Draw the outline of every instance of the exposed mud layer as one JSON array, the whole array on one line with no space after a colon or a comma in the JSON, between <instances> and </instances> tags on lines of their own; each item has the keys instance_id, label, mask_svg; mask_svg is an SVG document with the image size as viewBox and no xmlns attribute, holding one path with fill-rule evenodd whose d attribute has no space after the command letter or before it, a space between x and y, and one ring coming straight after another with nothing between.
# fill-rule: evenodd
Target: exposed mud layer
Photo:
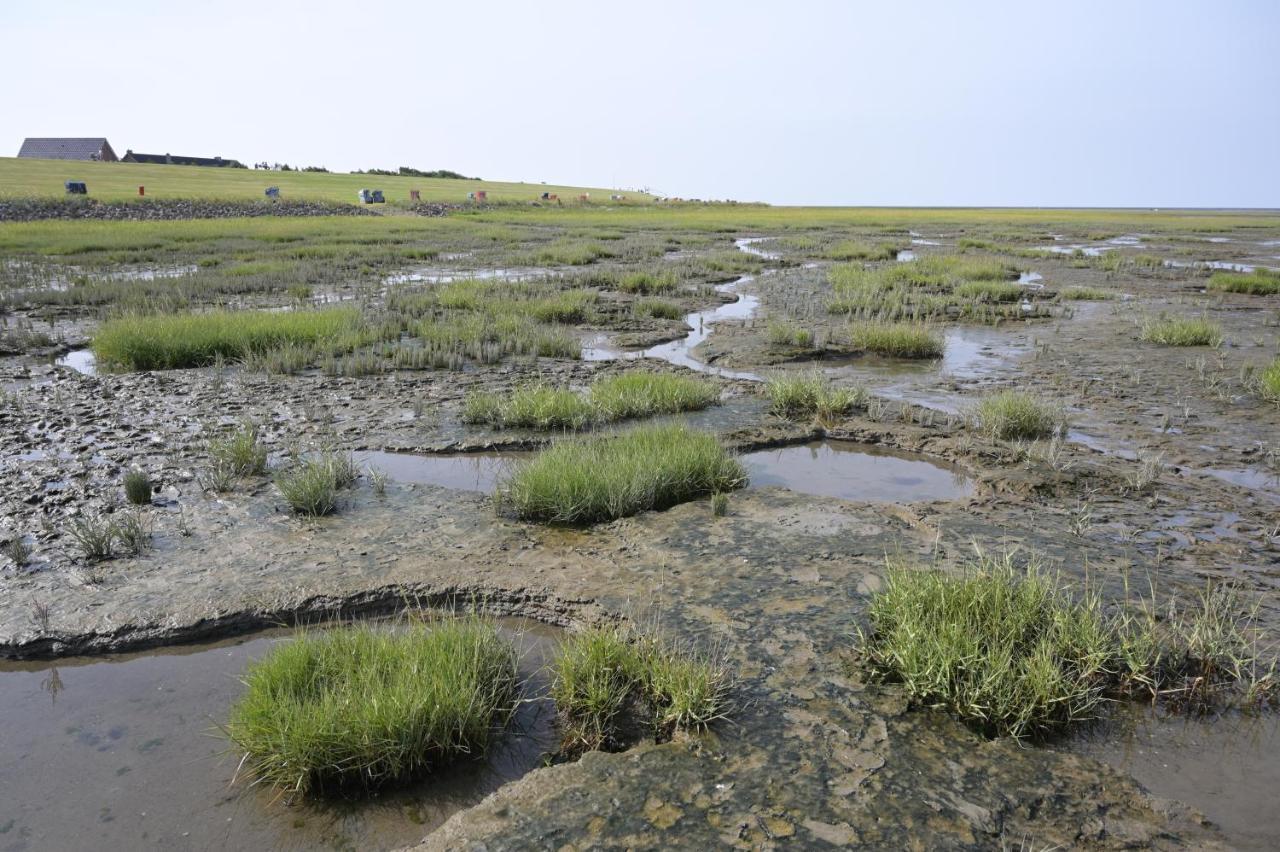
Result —
<instances>
[{"instance_id":1,"label":"exposed mud layer","mask_svg":"<svg viewBox=\"0 0 1280 852\"><path fill-rule=\"evenodd\" d=\"M601 296L608 317L576 328L582 341L620 354L607 361L510 360L453 371L406 370L365 377L267 376L232 366L154 373L89 375L38 357L0 359L3 506L0 539L25 541L32 556L0 577L0 646L9 657L43 658L124 651L219 637L296 619L456 602L572 627L621 618L648 622L723 653L738 677L731 717L704 735L536 770L454 817L425 839L426 848L789 848L862 843L882 848L1215 848L1252 842L1225 814L1211 825L1192 808L1221 813L1194 789L1145 792L1133 764L1107 766L1083 753L983 740L944 716L907 708L895 691L862 684L848 657L868 596L880 585L886 555L954 570L978 547L1029 549L1114 600L1132 578L1188 601L1209 581L1232 583L1273 631L1280 622L1280 489L1269 484L1280 463L1280 410L1258 398L1246 376L1275 355L1275 311L1263 297L1203 295L1207 268L1101 266L1107 256L1140 251L1127 242L1095 256L1045 252L1030 259L1052 317L983 327L946 322L947 355L921 364L868 356L837 344L846 320L827 313L823 233L811 248L789 233L741 246L767 253L764 270L726 273L734 292L692 287L676 294L673 319L637 318L617 293ZM641 369L701 376L721 389L720 404L686 417L739 452L793 452L818 439L873 445L945 474L934 489L819 497L762 483L730 496L728 516L715 518L705 500L585 529L549 529L498 517L489 496L500 456L474 455L475 472L442 483L393 453L504 453L537 449L553 434L468 426L460 415L468 390L506 393L535 381L581 390L599 375ZM349 450L389 475L382 493L366 478L345 492L337 515L311 523L296 519L267 478L250 478L229 494L202 488L209 432L255 419L274 460L324 447ZM141 511L154 532L152 548L139 556L87 563L65 530L73 513L120 513L120 476L134 466L150 474L157 496ZM1023 388L1069 409L1076 438L1058 446L993 443L969 425L964 414L988 389ZM756 378L796 370L822 370L838 385L865 384L872 402L837 423L787 423L769 415ZM1138 340L1141 320L1162 311L1215 318L1229 341L1218 350L1158 348ZM1246 244L1144 235L1141 250L1190 261L1243 262L1273 230L1253 230ZM952 226L899 235L920 258L953 250L962 230ZM695 234L665 244L677 265L707 246L735 254L727 238ZM799 350L770 341L770 320L803 325L821 345ZM1098 287L1118 297L1093 303L1055 300L1068 287ZM624 356L671 341L690 363ZM740 311L687 327L681 319L728 306ZM1026 248L1051 241L1039 232L1025 237Z\"/></svg>"}]
</instances>

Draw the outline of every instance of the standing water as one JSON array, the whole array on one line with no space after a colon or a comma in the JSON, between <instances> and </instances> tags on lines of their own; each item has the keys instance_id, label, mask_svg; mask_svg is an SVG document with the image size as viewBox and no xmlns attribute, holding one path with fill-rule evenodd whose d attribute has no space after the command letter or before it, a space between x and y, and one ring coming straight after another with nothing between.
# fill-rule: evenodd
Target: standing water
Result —
<instances>
[{"instance_id":1,"label":"standing water","mask_svg":"<svg viewBox=\"0 0 1280 852\"><path fill-rule=\"evenodd\" d=\"M545 700L520 705L514 720L485 759L446 767L437 776L366 799L286 805L274 791L233 781L239 758L217 729L242 691L241 678L247 664L294 634L280 630L222 642L100 658L0 664L0 715L4 720L4 749L0 761L0 848L7 850L114 850L208 848L249 849L391 849L413 844L455 812L476 803L498 787L542 764L543 754L558 747L553 711ZM556 630L532 622L503 618L499 628L521 651L520 674L534 691L545 689L542 667L554 651Z\"/></svg>"}]
</instances>

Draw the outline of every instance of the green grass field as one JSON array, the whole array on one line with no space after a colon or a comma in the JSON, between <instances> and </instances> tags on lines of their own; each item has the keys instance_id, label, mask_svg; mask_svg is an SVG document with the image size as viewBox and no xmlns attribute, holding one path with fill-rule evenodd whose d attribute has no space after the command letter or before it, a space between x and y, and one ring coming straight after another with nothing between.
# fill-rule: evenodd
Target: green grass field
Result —
<instances>
[{"instance_id":1,"label":"green grass field","mask_svg":"<svg viewBox=\"0 0 1280 852\"><path fill-rule=\"evenodd\" d=\"M63 196L65 180L85 180L90 197L105 200L137 200L139 185L146 186L146 198L171 199L262 200L266 186L278 186L285 199L355 203L360 188L382 189L389 203L408 203L410 189L419 189L423 201L465 202L470 192L485 190L490 201L515 202L536 200L544 191L558 194L565 204L576 203L580 193L589 193L592 201L608 201L613 189L512 182L437 179L395 176L264 171L244 169L7 158L0 158L0 198ZM628 193L628 200L645 201L648 197Z\"/></svg>"}]
</instances>

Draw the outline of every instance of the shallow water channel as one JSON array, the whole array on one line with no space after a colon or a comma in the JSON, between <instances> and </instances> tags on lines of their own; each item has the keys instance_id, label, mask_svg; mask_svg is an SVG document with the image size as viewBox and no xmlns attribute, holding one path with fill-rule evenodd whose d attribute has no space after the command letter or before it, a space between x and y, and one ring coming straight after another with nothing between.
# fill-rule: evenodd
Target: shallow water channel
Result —
<instances>
[{"instance_id":1,"label":"shallow water channel","mask_svg":"<svg viewBox=\"0 0 1280 852\"><path fill-rule=\"evenodd\" d=\"M857 501L878 502L908 502L955 499L972 493L972 482L962 471L930 457L857 442L822 440L799 445L752 451L738 456L750 474L750 487L781 486L800 493ZM492 493L517 461L533 457L531 452L436 454L416 454L366 451L354 454L359 464L380 469L394 482L436 485L461 490Z\"/></svg>"},{"instance_id":2,"label":"shallow water channel","mask_svg":"<svg viewBox=\"0 0 1280 852\"><path fill-rule=\"evenodd\" d=\"M238 760L216 728L243 689L238 679L246 665L295 633L281 629L211 644L169 647L143 653L52 661L0 663L0 716L4 721L4 748L0 758L0 850L113 850L209 848L248 849L390 849L414 844L454 812L473 805L503 784L537 767L559 745L549 700L523 703L510 728L484 760L454 765L427 779L368 800L286 806L272 791L239 782L231 786ZM534 694L545 690L543 666L554 651L558 630L523 619L501 619L499 629L521 649L521 674Z\"/></svg>"}]
</instances>

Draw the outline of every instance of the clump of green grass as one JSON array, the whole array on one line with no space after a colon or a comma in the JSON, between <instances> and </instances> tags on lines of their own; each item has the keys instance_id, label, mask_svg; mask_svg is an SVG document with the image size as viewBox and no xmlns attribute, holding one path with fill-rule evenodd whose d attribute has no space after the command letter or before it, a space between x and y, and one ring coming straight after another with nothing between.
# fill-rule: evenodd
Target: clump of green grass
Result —
<instances>
[{"instance_id":1,"label":"clump of green grass","mask_svg":"<svg viewBox=\"0 0 1280 852\"><path fill-rule=\"evenodd\" d=\"M834 388L828 379L816 370L812 372L781 374L770 377L763 388L770 403L770 411L778 416L793 420L812 418L827 420L848 415L867 402L867 394L863 388Z\"/></svg>"},{"instance_id":2,"label":"clump of green grass","mask_svg":"<svg viewBox=\"0 0 1280 852\"><path fill-rule=\"evenodd\" d=\"M277 487L295 513L312 517L319 517L333 513L338 508L338 491L354 484L359 475L359 469L350 453L326 452L288 468L277 475L276 480Z\"/></svg>"},{"instance_id":3,"label":"clump of green grass","mask_svg":"<svg viewBox=\"0 0 1280 852\"><path fill-rule=\"evenodd\" d=\"M589 398L599 420L608 421L705 409L718 401L720 393L716 384L687 376L661 373L629 372L597 379L591 386Z\"/></svg>"},{"instance_id":4,"label":"clump of green grass","mask_svg":"<svg viewBox=\"0 0 1280 852\"><path fill-rule=\"evenodd\" d=\"M769 342L775 346L807 349L813 347L814 337L812 332L788 321L773 321L769 323L767 331Z\"/></svg>"},{"instance_id":5,"label":"clump of green grass","mask_svg":"<svg viewBox=\"0 0 1280 852\"><path fill-rule=\"evenodd\" d=\"M99 328L92 341L92 348L98 363L104 366L132 370L157 370L208 366L220 358L232 360L292 344L297 346L335 340L357 334L358 313L353 308L273 313L219 310L199 313L136 315L107 320Z\"/></svg>"},{"instance_id":6,"label":"clump of green grass","mask_svg":"<svg viewBox=\"0 0 1280 852\"><path fill-rule=\"evenodd\" d=\"M986 396L977 405L973 416L979 429L994 440L1034 440L1049 437L1066 429L1066 414L1061 408L1042 401L1025 392L1006 390Z\"/></svg>"},{"instance_id":7,"label":"clump of green grass","mask_svg":"<svg viewBox=\"0 0 1280 852\"><path fill-rule=\"evenodd\" d=\"M566 640L553 666L552 696L564 720L566 746L574 750L625 747L637 732L629 728L642 728L664 739L676 731L701 729L726 715L732 682L727 669L716 659L633 630L613 627L591 629Z\"/></svg>"},{"instance_id":8,"label":"clump of green grass","mask_svg":"<svg viewBox=\"0 0 1280 852\"><path fill-rule=\"evenodd\" d=\"M1280 357L1259 373L1258 381L1261 394L1263 398L1273 402L1280 403Z\"/></svg>"},{"instance_id":9,"label":"clump of green grass","mask_svg":"<svg viewBox=\"0 0 1280 852\"><path fill-rule=\"evenodd\" d=\"M1225 272L1214 273L1210 278L1206 289L1215 291L1239 293L1254 295L1280 295L1280 272L1263 268L1257 268L1251 273L1245 274Z\"/></svg>"},{"instance_id":10,"label":"clump of green grass","mask_svg":"<svg viewBox=\"0 0 1280 852\"><path fill-rule=\"evenodd\" d=\"M123 481L123 487L127 500L131 503L137 505L146 505L151 502L153 489L150 479L144 472L134 469L125 474Z\"/></svg>"},{"instance_id":11,"label":"clump of green grass","mask_svg":"<svg viewBox=\"0 0 1280 852\"><path fill-rule=\"evenodd\" d=\"M1156 319L1148 319L1142 326L1140 338L1144 341L1169 346L1206 346L1217 347L1222 343L1223 337L1221 326L1207 319L1163 317Z\"/></svg>"},{"instance_id":12,"label":"clump of green grass","mask_svg":"<svg viewBox=\"0 0 1280 852\"><path fill-rule=\"evenodd\" d=\"M661 509L702 496L743 487L748 479L744 467L721 446L714 436L677 425L641 427L616 436L598 435L562 439L520 467L500 486L494 499L499 509L523 519L558 524L586 524L629 516L643 511Z\"/></svg>"},{"instance_id":13,"label":"clump of green grass","mask_svg":"<svg viewBox=\"0 0 1280 852\"><path fill-rule=\"evenodd\" d=\"M245 754L243 769L255 780L298 794L316 794L354 787L369 789L432 771L464 757L483 755L508 717L516 696L516 652L491 624L477 618L460 618L391 630L365 625L309 633L273 649L265 658L250 665L244 677L245 692L231 710L224 732Z\"/></svg>"},{"instance_id":14,"label":"clump of green grass","mask_svg":"<svg viewBox=\"0 0 1280 852\"><path fill-rule=\"evenodd\" d=\"M229 436L210 441L208 448L210 459L210 477L225 487L215 488L220 491L229 489L236 479L264 475L267 469L268 451L259 439L258 427L254 423L246 421Z\"/></svg>"},{"instance_id":15,"label":"clump of green grass","mask_svg":"<svg viewBox=\"0 0 1280 852\"><path fill-rule=\"evenodd\" d=\"M486 423L500 428L561 429L579 429L591 422L596 414L593 406L580 395L569 390L538 384L508 393L486 392L472 392L465 398L462 419L470 423Z\"/></svg>"},{"instance_id":16,"label":"clump of green grass","mask_svg":"<svg viewBox=\"0 0 1280 852\"><path fill-rule=\"evenodd\" d=\"M956 285L951 292L958 298L997 302L1019 301L1024 296L1024 289L1017 284L1009 282L985 280L969 281Z\"/></svg>"},{"instance_id":17,"label":"clump of green grass","mask_svg":"<svg viewBox=\"0 0 1280 852\"><path fill-rule=\"evenodd\" d=\"M853 325L850 335L853 345L861 349L883 355L904 358L924 359L941 357L945 348L945 339L939 332L925 324L900 322L866 322Z\"/></svg>"},{"instance_id":18,"label":"clump of green grass","mask_svg":"<svg viewBox=\"0 0 1280 852\"><path fill-rule=\"evenodd\" d=\"M675 320L681 318L684 314L680 306L674 303L658 299L639 299L633 305L633 312L638 316L659 319Z\"/></svg>"},{"instance_id":19,"label":"clump of green grass","mask_svg":"<svg viewBox=\"0 0 1280 852\"><path fill-rule=\"evenodd\" d=\"M678 279L675 273L670 271L654 272L642 270L624 274L618 282L618 288L624 292L648 295L674 292L678 285Z\"/></svg>"},{"instance_id":20,"label":"clump of green grass","mask_svg":"<svg viewBox=\"0 0 1280 852\"><path fill-rule=\"evenodd\" d=\"M829 259L843 261L859 260L864 261L881 261L895 259L900 248L897 244L883 242L873 244L856 240L846 240L837 243L828 248L824 255Z\"/></svg>"},{"instance_id":21,"label":"clump of green grass","mask_svg":"<svg viewBox=\"0 0 1280 852\"><path fill-rule=\"evenodd\" d=\"M1060 292L1060 297L1065 300L1077 301L1098 301L1114 299L1116 295L1111 291L1091 287L1078 286L1066 288Z\"/></svg>"},{"instance_id":22,"label":"clump of green grass","mask_svg":"<svg viewBox=\"0 0 1280 852\"><path fill-rule=\"evenodd\" d=\"M114 555L114 547L116 540L116 528L110 519L101 517L79 516L70 521L67 528L67 533L78 546L87 561L94 562L109 559Z\"/></svg>"},{"instance_id":23,"label":"clump of green grass","mask_svg":"<svg viewBox=\"0 0 1280 852\"><path fill-rule=\"evenodd\" d=\"M729 510L729 495L723 492L712 494L710 502L711 512L714 517L723 517L727 515Z\"/></svg>"},{"instance_id":24,"label":"clump of green grass","mask_svg":"<svg viewBox=\"0 0 1280 852\"><path fill-rule=\"evenodd\" d=\"M1108 618L1097 595L1073 596L1057 576L1047 573L1034 561L1020 569L1010 553L999 557L980 556L959 576L890 565L883 589L873 595L868 608L868 629L860 632L860 652L871 673L900 684L918 705L943 707L989 735L1039 736L1097 716L1105 701L1141 692L1199 712L1226 702L1269 703L1276 699L1275 665L1256 656L1257 638L1250 624L1239 619L1239 602L1229 590L1210 590L1203 595L1197 610L1157 614L1151 606Z\"/></svg>"},{"instance_id":25,"label":"clump of green grass","mask_svg":"<svg viewBox=\"0 0 1280 852\"><path fill-rule=\"evenodd\" d=\"M719 391L713 383L691 377L657 373L631 372L624 374L599 378L591 386L587 395L583 396L566 389L539 384L509 393L475 392L468 395L464 403L463 420L472 423L485 423L501 428L558 429L579 429L591 424L703 409L718 401Z\"/></svg>"}]
</instances>

